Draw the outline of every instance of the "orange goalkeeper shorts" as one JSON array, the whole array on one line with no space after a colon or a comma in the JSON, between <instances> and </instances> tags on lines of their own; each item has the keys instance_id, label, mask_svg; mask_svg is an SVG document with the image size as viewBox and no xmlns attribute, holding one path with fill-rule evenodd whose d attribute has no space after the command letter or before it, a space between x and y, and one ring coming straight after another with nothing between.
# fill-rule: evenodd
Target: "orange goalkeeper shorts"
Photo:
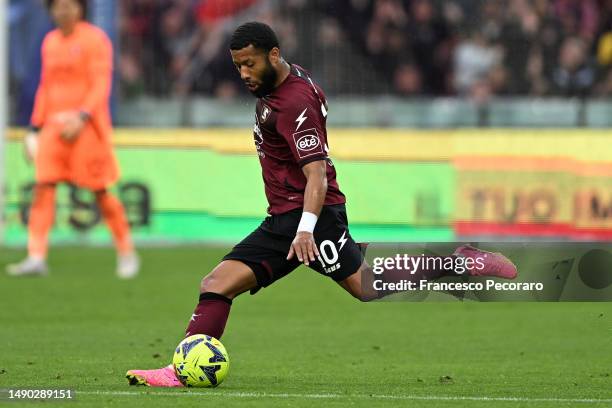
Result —
<instances>
[{"instance_id":1,"label":"orange goalkeeper shorts","mask_svg":"<svg viewBox=\"0 0 612 408\"><path fill-rule=\"evenodd\" d=\"M87 123L75 140L67 141L60 137L60 127L58 123L51 121L41 129L38 139L38 150L35 157L36 183L48 183L69 182L77 186L91 190L100 190L108 187L119 179L119 168L109 138L95 131L94 126L91 122Z\"/></svg>"}]
</instances>

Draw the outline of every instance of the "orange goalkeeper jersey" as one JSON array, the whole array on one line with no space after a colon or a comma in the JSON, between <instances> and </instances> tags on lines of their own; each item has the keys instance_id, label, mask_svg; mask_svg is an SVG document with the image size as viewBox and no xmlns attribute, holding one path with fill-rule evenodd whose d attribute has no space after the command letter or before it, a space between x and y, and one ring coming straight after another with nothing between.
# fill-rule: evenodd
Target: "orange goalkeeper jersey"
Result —
<instances>
[{"instance_id":1,"label":"orange goalkeeper jersey","mask_svg":"<svg viewBox=\"0 0 612 408\"><path fill-rule=\"evenodd\" d=\"M109 101L112 73L112 45L105 33L100 29L86 22L79 22L72 33L68 36L64 36L58 29L52 31L45 37L42 47L42 67L41 80L36 96L34 108L31 120L32 125L42 127L49 118L55 113L71 110L81 110L90 114L96 130L100 132L100 136L107 137L111 126L109 110Z\"/></svg>"},{"instance_id":2,"label":"orange goalkeeper jersey","mask_svg":"<svg viewBox=\"0 0 612 408\"><path fill-rule=\"evenodd\" d=\"M104 188L115 182L119 176L119 170L112 150L111 139L112 128L110 114L109 101L112 79L112 45L105 33L100 29L86 22L79 22L72 33L66 37L60 30L53 30L45 37L42 47L42 68L40 85L37 91L31 122L33 126L41 128L40 137L40 146L35 160L36 166L36 177L38 182L54 182L69 181L81 186L93 189ZM75 141L66 141L61 138L56 114L67 111L85 111L90 117Z\"/></svg>"}]
</instances>

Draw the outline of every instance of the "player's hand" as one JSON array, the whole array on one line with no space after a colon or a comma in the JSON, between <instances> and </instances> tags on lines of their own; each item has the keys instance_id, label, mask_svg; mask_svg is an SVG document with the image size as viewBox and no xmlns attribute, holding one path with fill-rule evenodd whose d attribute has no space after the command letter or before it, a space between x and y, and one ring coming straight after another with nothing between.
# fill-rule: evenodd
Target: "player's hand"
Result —
<instances>
[{"instance_id":1,"label":"player's hand","mask_svg":"<svg viewBox=\"0 0 612 408\"><path fill-rule=\"evenodd\" d=\"M24 154L27 162L32 163L36 156L38 149L38 132L34 131L29 131L24 137Z\"/></svg>"},{"instance_id":2,"label":"player's hand","mask_svg":"<svg viewBox=\"0 0 612 408\"><path fill-rule=\"evenodd\" d=\"M319 255L319 253L312 233L304 231L298 231L291 245L287 260L290 260L294 255L297 256L298 260L308 266L310 262L314 262Z\"/></svg>"},{"instance_id":3,"label":"player's hand","mask_svg":"<svg viewBox=\"0 0 612 408\"><path fill-rule=\"evenodd\" d=\"M60 134L62 138L68 141L71 141L75 139L81 131L85 123L81 116L80 112L76 111L70 111L68 112L63 112L56 115L55 119L59 122L61 126L61 130Z\"/></svg>"}]
</instances>

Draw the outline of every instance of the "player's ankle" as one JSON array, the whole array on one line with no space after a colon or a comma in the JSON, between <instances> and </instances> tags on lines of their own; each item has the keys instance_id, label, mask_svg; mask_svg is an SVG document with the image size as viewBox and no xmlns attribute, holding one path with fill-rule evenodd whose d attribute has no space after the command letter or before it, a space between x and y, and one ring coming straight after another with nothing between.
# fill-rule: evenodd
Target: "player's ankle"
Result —
<instances>
[{"instance_id":1,"label":"player's ankle","mask_svg":"<svg viewBox=\"0 0 612 408\"><path fill-rule=\"evenodd\" d=\"M27 257L32 261L38 263L45 263L46 261L46 257L42 255L36 254L31 254Z\"/></svg>"}]
</instances>

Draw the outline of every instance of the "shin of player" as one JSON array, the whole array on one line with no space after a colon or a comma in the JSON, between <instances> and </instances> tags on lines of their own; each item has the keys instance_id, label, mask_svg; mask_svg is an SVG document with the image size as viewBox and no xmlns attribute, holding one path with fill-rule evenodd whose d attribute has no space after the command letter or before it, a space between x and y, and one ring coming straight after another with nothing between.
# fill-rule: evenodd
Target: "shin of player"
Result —
<instances>
[{"instance_id":1,"label":"shin of player","mask_svg":"<svg viewBox=\"0 0 612 408\"><path fill-rule=\"evenodd\" d=\"M201 281L199 301L188 323L186 331L186 337L195 334L205 334L221 339L228 318L233 298L257 285L252 271L239 261L227 260L222 262L209 274Z\"/></svg>"}]
</instances>

